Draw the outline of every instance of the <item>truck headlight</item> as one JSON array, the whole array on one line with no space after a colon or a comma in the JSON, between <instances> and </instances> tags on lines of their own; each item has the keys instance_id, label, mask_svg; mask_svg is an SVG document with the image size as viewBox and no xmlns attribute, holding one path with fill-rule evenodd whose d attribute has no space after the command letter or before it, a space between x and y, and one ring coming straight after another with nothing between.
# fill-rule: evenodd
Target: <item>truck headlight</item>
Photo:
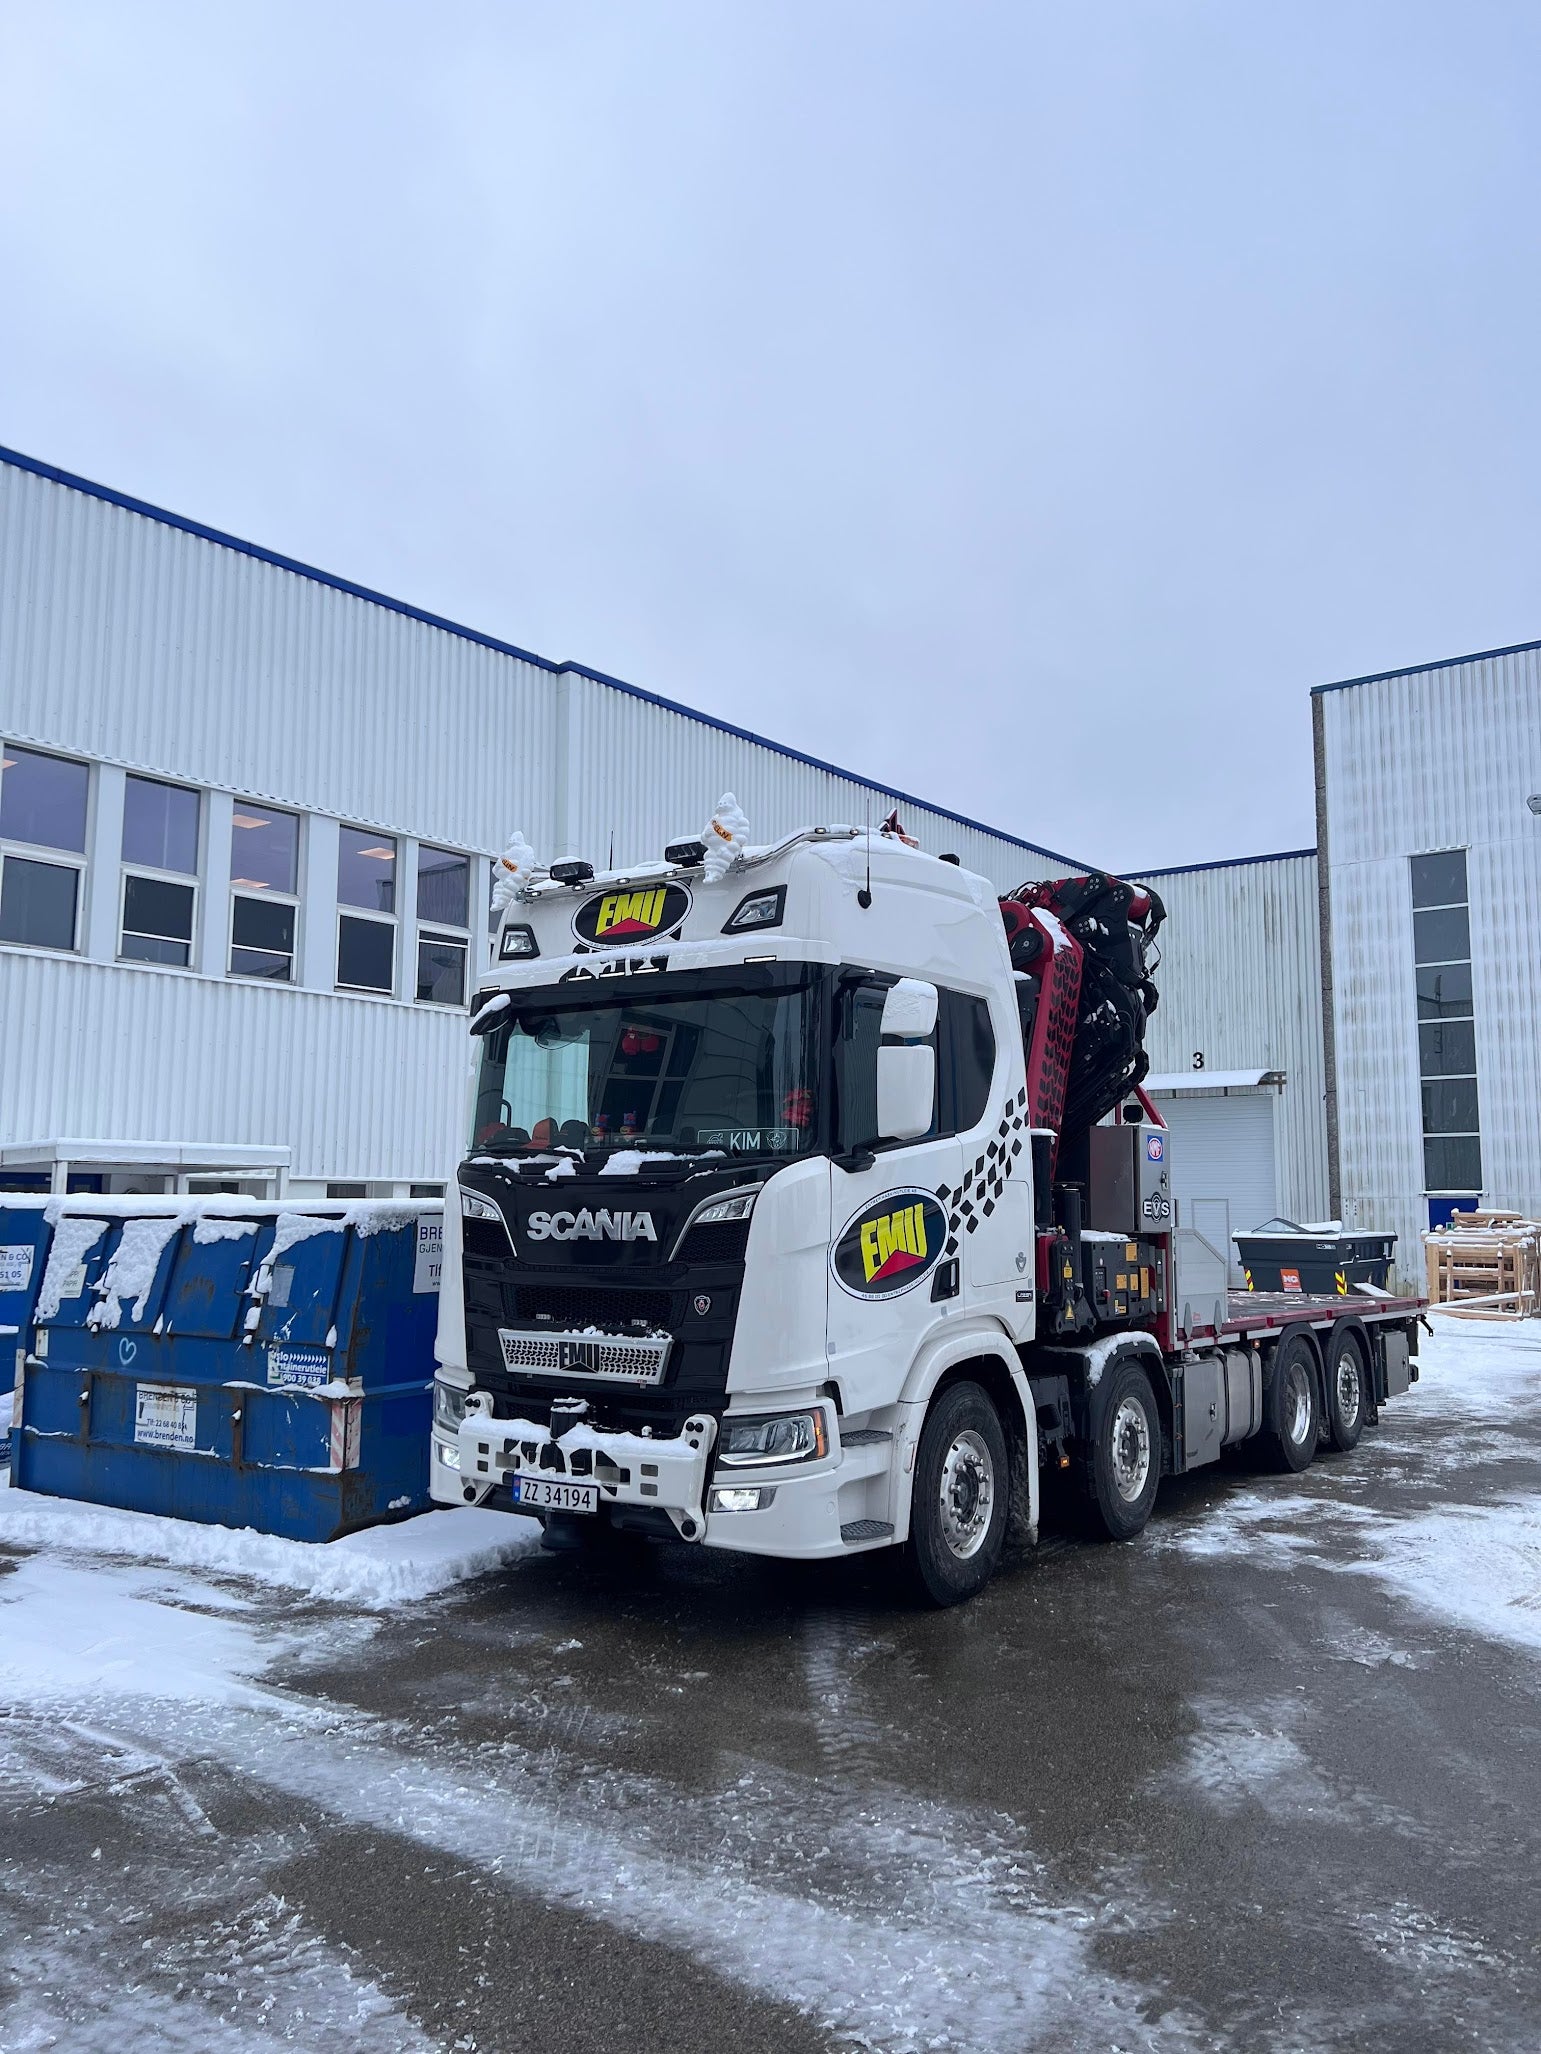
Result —
<instances>
[{"instance_id":1,"label":"truck headlight","mask_svg":"<svg viewBox=\"0 0 1541 2054\"><path fill-rule=\"evenodd\" d=\"M734 1222L748 1219L752 1212L758 1195L758 1187L727 1195L706 1205L690 1217L690 1227Z\"/></svg>"},{"instance_id":2,"label":"truck headlight","mask_svg":"<svg viewBox=\"0 0 1541 2054\"><path fill-rule=\"evenodd\" d=\"M742 1418L724 1417L718 1445L718 1463L727 1466L756 1466L805 1462L823 1457L829 1449L823 1410L817 1409L809 1411Z\"/></svg>"},{"instance_id":3,"label":"truck headlight","mask_svg":"<svg viewBox=\"0 0 1541 2054\"><path fill-rule=\"evenodd\" d=\"M468 1394L463 1388L436 1377L433 1384L433 1424L450 1433L455 1433L466 1415Z\"/></svg>"}]
</instances>

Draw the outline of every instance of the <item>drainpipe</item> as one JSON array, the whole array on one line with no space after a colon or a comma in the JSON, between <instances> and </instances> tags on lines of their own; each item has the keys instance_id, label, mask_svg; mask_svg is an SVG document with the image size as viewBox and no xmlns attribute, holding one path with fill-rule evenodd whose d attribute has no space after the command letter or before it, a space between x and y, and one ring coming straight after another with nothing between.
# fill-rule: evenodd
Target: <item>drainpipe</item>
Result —
<instances>
[{"instance_id":1,"label":"drainpipe","mask_svg":"<svg viewBox=\"0 0 1541 2054\"><path fill-rule=\"evenodd\" d=\"M1321 693L1312 693L1312 717L1318 880L1318 907L1325 1090L1324 1101L1328 1162L1330 1216L1343 1219L1335 1038L1334 996L1327 783L1324 729L1324 701Z\"/></svg>"}]
</instances>

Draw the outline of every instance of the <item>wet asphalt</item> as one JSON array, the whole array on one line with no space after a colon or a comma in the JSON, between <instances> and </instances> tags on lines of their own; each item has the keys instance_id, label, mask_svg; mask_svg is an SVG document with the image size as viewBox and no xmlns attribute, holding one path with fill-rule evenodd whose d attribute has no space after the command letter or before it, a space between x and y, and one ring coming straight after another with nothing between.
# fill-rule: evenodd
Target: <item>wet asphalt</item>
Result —
<instances>
[{"instance_id":1,"label":"wet asphalt","mask_svg":"<svg viewBox=\"0 0 1541 2054\"><path fill-rule=\"evenodd\" d=\"M40 1769L0 1798L1 2049L98 2047L626 2050L626 2054L926 2048L1525 2049L1541 2048L1541 1658L1422 1611L1363 1567L1392 1520L1535 1489L1541 1438L1532 1419L1452 1460L1451 1422L1419 1414L1414 1396L1401 1417L1299 1478L1268 1477L1243 1459L1166 1487L1148 1534L1123 1548L1082 1540L1066 1506L1050 1507L1044 1540L970 1606L942 1614L912 1610L872 1561L816 1570L759 1564L697 1549L634 1548L582 1559L537 1555L371 1628L316 1606L256 1599L295 1647L261 1679L295 1707L297 1727L263 1704L166 1712L149 1728L125 1709L19 1737ZM14 1993L48 1975L58 1979L56 2042ZM356 2017L337 1996L338 1964L371 1996ZM71 1989L88 1961L104 1995Z\"/></svg>"}]
</instances>

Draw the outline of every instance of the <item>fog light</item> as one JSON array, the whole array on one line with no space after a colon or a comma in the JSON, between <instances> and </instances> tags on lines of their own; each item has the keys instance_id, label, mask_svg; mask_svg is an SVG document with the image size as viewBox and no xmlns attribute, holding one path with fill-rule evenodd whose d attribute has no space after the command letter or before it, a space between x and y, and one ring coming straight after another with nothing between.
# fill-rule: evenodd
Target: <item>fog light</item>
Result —
<instances>
[{"instance_id":1,"label":"fog light","mask_svg":"<svg viewBox=\"0 0 1541 2054\"><path fill-rule=\"evenodd\" d=\"M461 1454L458 1445L441 1443L438 1446L438 1457L442 1464L451 1470L459 1471L461 1467Z\"/></svg>"},{"instance_id":2,"label":"fog light","mask_svg":"<svg viewBox=\"0 0 1541 2054\"><path fill-rule=\"evenodd\" d=\"M773 1502L776 1492L775 1487L736 1487L714 1487L710 1494L709 1509L714 1512L750 1512L768 1508Z\"/></svg>"}]
</instances>

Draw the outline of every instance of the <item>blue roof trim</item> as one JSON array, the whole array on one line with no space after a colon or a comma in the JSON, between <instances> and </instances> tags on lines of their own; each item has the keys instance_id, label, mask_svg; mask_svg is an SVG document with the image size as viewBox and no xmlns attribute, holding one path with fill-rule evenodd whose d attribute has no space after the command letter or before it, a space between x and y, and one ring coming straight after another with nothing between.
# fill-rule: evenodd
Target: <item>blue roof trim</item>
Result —
<instances>
[{"instance_id":1,"label":"blue roof trim","mask_svg":"<svg viewBox=\"0 0 1541 2054\"><path fill-rule=\"evenodd\" d=\"M1076 865L1077 860L988 825L912 793L888 786L709 714L571 661L557 662L383 594L10 449L0 445L0 462L203 540L280 569L550 673L578 675L647 703L866 789L907 806L919 806L943 818L1052 861Z\"/></svg>"},{"instance_id":2,"label":"blue roof trim","mask_svg":"<svg viewBox=\"0 0 1541 2054\"><path fill-rule=\"evenodd\" d=\"M1218 870L1316 857L1316 847L1302 849L1255 856L1234 858L1155 870L1127 870L1120 874L1133 881L1142 882L1158 878L1193 874L1204 871Z\"/></svg>"},{"instance_id":3,"label":"blue roof trim","mask_svg":"<svg viewBox=\"0 0 1541 2054\"><path fill-rule=\"evenodd\" d=\"M1311 692L1312 697L1383 681L1388 681L1501 657L1541 650L1541 641L1529 641L1386 671L1315 686Z\"/></svg>"}]
</instances>

